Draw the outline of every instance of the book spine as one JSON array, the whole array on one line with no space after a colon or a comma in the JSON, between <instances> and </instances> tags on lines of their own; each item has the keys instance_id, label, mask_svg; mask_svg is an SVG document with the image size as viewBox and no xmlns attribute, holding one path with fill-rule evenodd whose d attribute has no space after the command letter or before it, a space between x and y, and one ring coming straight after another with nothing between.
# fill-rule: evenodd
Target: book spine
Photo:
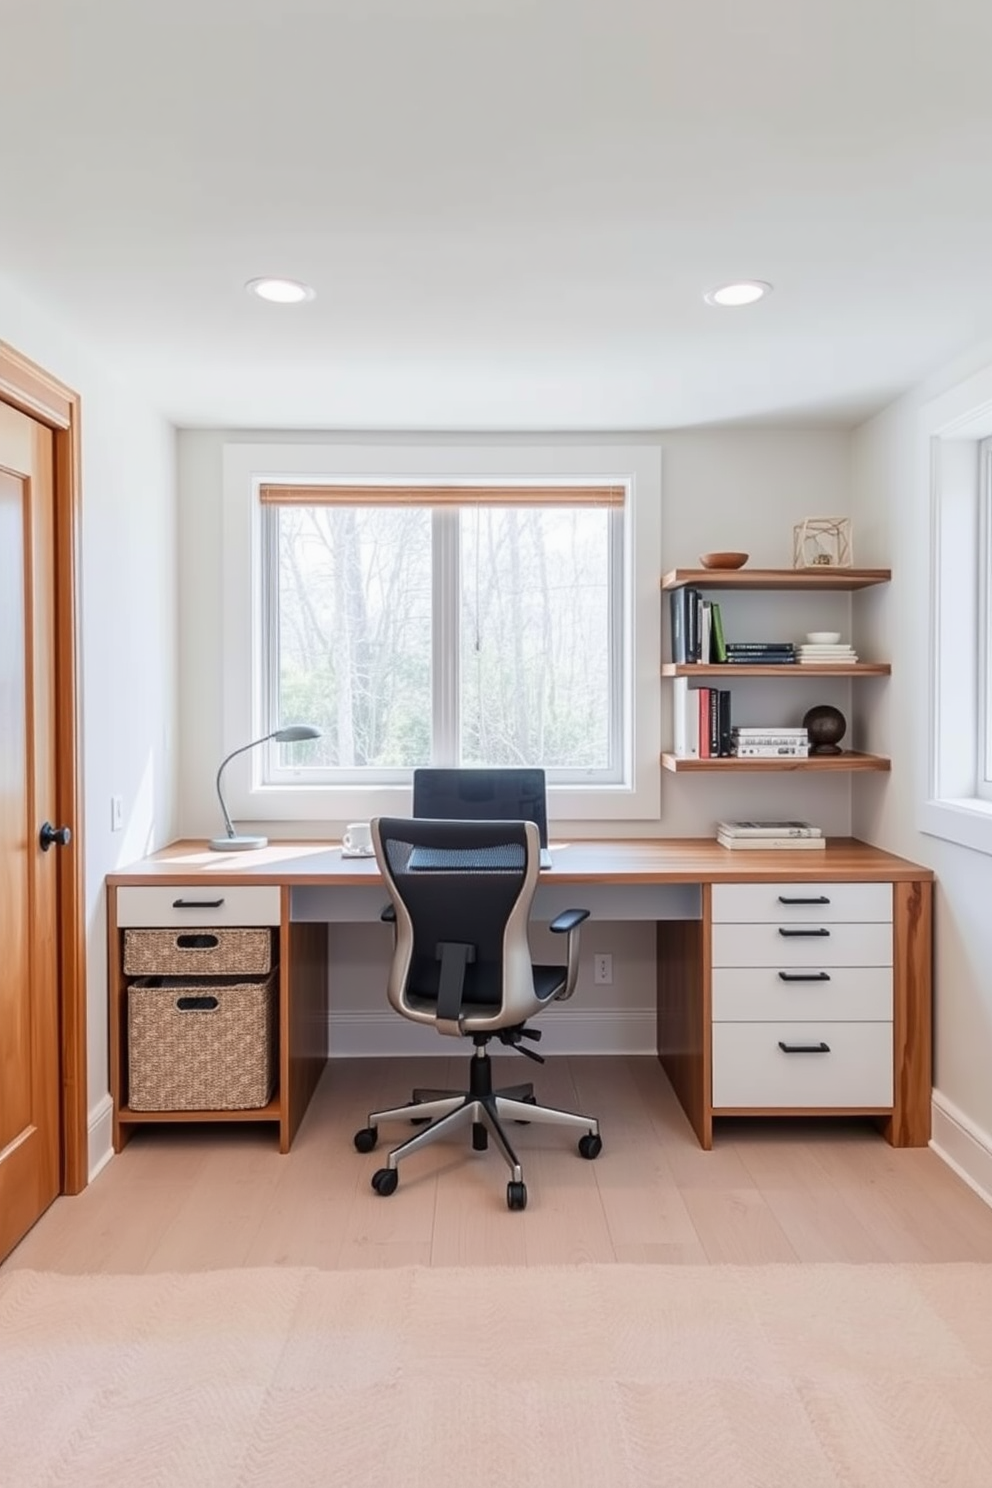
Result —
<instances>
[{"instance_id":1,"label":"book spine","mask_svg":"<svg viewBox=\"0 0 992 1488\"><path fill-rule=\"evenodd\" d=\"M713 642L712 660L717 663L725 663L727 659L727 652L720 605L717 601L712 604Z\"/></svg>"},{"instance_id":2,"label":"book spine","mask_svg":"<svg viewBox=\"0 0 992 1488\"><path fill-rule=\"evenodd\" d=\"M720 757L719 705L719 691L715 688L709 688L709 706L708 713L710 757Z\"/></svg>"},{"instance_id":3,"label":"book spine","mask_svg":"<svg viewBox=\"0 0 992 1488\"><path fill-rule=\"evenodd\" d=\"M697 690L699 742L699 758L704 759L710 758L709 706L710 688L702 687Z\"/></svg>"},{"instance_id":4,"label":"book spine","mask_svg":"<svg viewBox=\"0 0 992 1488\"><path fill-rule=\"evenodd\" d=\"M719 690L718 713L719 754L724 757L729 757L732 752L731 697L730 691L726 689Z\"/></svg>"},{"instance_id":5,"label":"book spine","mask_svg":"<svg viewBox=\"0 0 992 1488\"><path fill-rule=\"evenodd\" d=\"M797 838L819 837L823 834L819 828L760 829L740 829L727 826L720 828L720 834L731 838L753 840L788 837Z\"/></svg>"},{"instance_id":6,"label":"book spine","mask_svg":"<svg viewBox=\"0 0 992 1488\"><path fill-rule=\"evenodd\" d=\"M717 839L722 846L732 850L767 850L781 849L822 850L825 846L825 839L793 838L735 839L719 833Z\"/></svg>"},{"instance_id":7,"label":"book spine","mask_svg":"<svg viewBox=\"0 0 992 1488\"><path fill-rule=\"evenodd\" d=\"M802 745L739 745L736 750L736 757L743 758L793 757L798 758L808 757L810 747Z\"/></svg>"},{"instance_id":8,"label":"book spine","mask_svg":"<svg viewBox=\"0 0 992 1488\"><path fill-rule=\"evenodd\" d=\"M670 608L672 659L676 663L684 663L688 660L687 641L687 619L688 613L686 588L682 587L671 592L670 597Z\"/></svg>"},{"instance_id":9,"label":"book spine","mask_svg":"<svg viewBox=\"0 0 992 1488\"><path fill-rule=\"evenodd\" d=\"M698 662L700 658L699 591L689 587L686 591L687 601L687 625L686 634L687 662Z\"/></svg>"}]
</instances>

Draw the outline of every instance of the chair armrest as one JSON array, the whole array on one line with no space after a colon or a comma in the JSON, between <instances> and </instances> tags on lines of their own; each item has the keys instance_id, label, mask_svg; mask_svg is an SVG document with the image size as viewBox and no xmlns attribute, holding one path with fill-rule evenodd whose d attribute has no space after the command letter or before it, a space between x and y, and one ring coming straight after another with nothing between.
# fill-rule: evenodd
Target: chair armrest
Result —
<instances>
[{"instance_id":1,"label":"chair armrest","mask_svg":"<svg viewBox=\"0 0 992 1488\"><path fill-rule=\"evenodd\" d=\"M553 932L558 933L570 932L589 917L589 911L585 909L572 908L562 912L551 922L548 928Z\"/></svg>"},{"instance_id":2,"label":"chair armrest","mask_svg":"<svg viewBox=\"0 0 992 1488\"><path fill-rule=\"evenodd\" d=\"M395 924L396 920L395 906L390 902L382 910L380 914L380 921Z\"/></svg>"},{"instance_id":3,"label":"chair armrest","mask_svg":"<svg viewBox=\"0 0 992 1488\"><path fill-rule=\"evenodd\" d=\"M556 933L567 933L567 964L565 985L553 1000L568 1000L574 993L577 981L579 966L579 928L582 922L589 917L589 911L581 908L573 908L561 912L550 924L549 928Z\"/></svg>"}]
</instances>

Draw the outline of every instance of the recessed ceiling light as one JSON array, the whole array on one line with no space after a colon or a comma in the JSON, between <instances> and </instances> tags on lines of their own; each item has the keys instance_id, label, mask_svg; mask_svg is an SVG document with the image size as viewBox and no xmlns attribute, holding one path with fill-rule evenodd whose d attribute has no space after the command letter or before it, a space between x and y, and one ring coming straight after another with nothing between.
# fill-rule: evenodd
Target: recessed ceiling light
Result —
<instances>
[{"instance_id":1,"label":"recessed ceiling light","mask_svg":"<svg viewBox=\"0 0 992 1488\"><path fill-rule=\"evenodd\" d=\"M292 304L314 299L316 293L312 287L302 282L289 279L268 276L249 280L244 288L261 298L275 303Z\"/></svg>"},{"instance_id":2,"label":"recessed ceiling light","mask_svg":"<svg viewBox=\"0 0 992 1488\"><path fill-rule=\"evenodd\" d=\"M772 291L772 285L766 281L748 280L734 282L719 286L705 293L704 298L708 304L724 307L738 307L753 304Z\"/></svg>"}]
</instances>

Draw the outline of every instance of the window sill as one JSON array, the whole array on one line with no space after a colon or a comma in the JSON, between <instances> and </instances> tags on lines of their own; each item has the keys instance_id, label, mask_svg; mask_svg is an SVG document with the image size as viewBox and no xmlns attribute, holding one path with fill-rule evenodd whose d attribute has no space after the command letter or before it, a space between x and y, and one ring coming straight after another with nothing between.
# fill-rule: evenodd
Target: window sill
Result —
<instances>
[{"instance_id":1,"label":"window sill","mask_svg":"<svg viewBox=\"0 0 992 1488\"><path fill-rule=\"evenodd\" d=\"M976 797L932 799L922 804L918 826L921 832L988 855L992 856L992 802Z\"/></svg>"}]
</instances>

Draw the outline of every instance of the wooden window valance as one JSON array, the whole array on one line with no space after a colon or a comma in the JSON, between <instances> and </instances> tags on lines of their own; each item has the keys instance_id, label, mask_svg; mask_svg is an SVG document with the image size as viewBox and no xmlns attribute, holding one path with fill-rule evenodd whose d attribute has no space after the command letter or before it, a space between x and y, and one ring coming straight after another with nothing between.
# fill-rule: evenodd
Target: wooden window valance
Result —
<instances>
[{"instance_id":1,"label":"wooden window valance","mask_svg":"<svg viewBox=\"0 0 992 1488\"><path fill-rule=\"evenodd\" d=\"M260 485L260 500L263 505L281 506L320 505L362 506L519 506L618 507L623 505L626 490L620 485L514 485L510 484L476 485L401 484L391 485L337 484L294 485L269 483Z\"/></svg>"}]
</instances>

